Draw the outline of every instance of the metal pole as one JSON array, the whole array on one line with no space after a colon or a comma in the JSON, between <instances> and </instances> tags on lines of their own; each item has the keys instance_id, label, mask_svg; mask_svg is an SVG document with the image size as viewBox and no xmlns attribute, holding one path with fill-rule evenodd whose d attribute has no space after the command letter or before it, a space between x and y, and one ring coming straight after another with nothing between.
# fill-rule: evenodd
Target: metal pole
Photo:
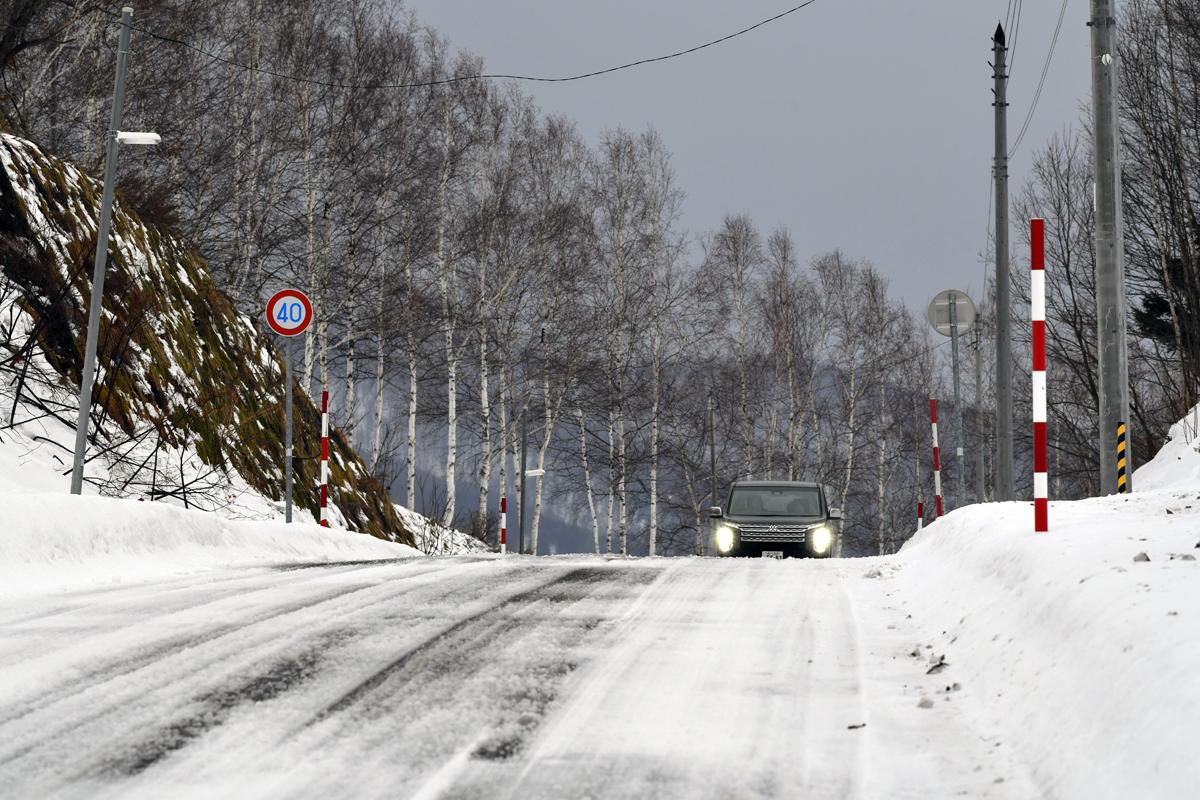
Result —
<instances>
[{"instance_id":1,"label":"metal pole","mask_svg":"<svg viewBox=\"0 0 1200 800\"><path fill-rule=\"evenodd\" d=\"M521 438L520 481L519 489L520 507L519 512L520 516L519 527L518 554L525 554L525 538L526 496L527 434L527 409L523 408L521 413L520 434Z\"/></svg>"},{"instance_id":2,"label":"metal pole","mask_svg":"<svg viewBox=\"0 0 1200 800\"><path fill-rule=\"evenodd\" d=\"M983 358L982 343L982 326L980 321L977 317L975 324L975 340L977 352L975 362L976 437L977 442L976 463L976 492L977 502L981 503L985 501L985 436L983 411L984 407L982 385L982 362Z\"/></svg>"},{"instance_id":3,"label":"metal pole","mask_svg":"<svg viewBox=\"0 0 1200 800\"><path fill-rule=\"evenodd\" d=\"M955 460L956 467L959 471L959 484L956 497L958 507L966 504L967 491L966 468L963 458L964 454L963 442L964 438L962 407L960 395L960 373L956 307L958 302L956 293L952 291L949 295L949 320L951 332L953 386L954 400L957 420Z\"/></svg>"},{"instance_id":4,"label":"metal pole","mask_svg":"<svg viewBox=\"0 0 1200 800\"><path fill-rule=\"evenodd\" d=\"M996 276L996 424L995 500L1008 501L1013 499L1013 440L1012 417L1013 399L1011 341L1011 287L1009 263L1008 216L1007 85L1005 33L999 24L994 35L995 149L994 171L996 198L995 242Z\"/></svg>"},{"instance_id":5,"label":"metal pole","mask_svg":"<svg viewBox=\"0 0 1200 800\"><path fill-rule=\"evenodd\" d=\"M293 517L293 366L293 342L289 339L284 342L286 395L285 396L285 521L291 524Z\"/></svg>"},{"instance_id":6,"label":"metal pole","mask_svg":"<svg viewBox=\"0 0 1200 800\"><path fill-rule=\"evenodd\" d=\"M102 311L104 284L114 191L116 162L118 146L117 133L121 127L123 103L132 26L132 8L126 6L122 11L113 104L108 133L103 190L96 246L84 360L80 384L75 448L70 493L78 495L82 492L83 472L90 417L92 388L94 381L99 322Z\"/></svg>"},{"instance_id":7,"label":"metal pole","mask_svg":"<svg viewBox=\"0 0 1200 800\"><path fill-rule=\"evenodd\" d=\"M715 410L711 390L708 396L708 412L710 463L711 493L712 497L710 505L714 506L718 505L718 494L715 439Z\"/></svg>"},{"instance_id":8,"label":"metal pole","mask_svg":"<svg viewBox=\"0 0 1200 800\"><path fill-rule=\"evenodd\" d=\"M1096 285L1099 409L1100 488L1103 495L1117 493L1116 434L1120 426L1128 423L1128 389L1126 343L1126 303L1123 256L1123 223L1120 206L1121 182L1115 97L1117 45L1113 0L1091 0L1091 29L1094 129ZM1131 454L1127 449L1126 462L1132 463Z\"/></svg>"}]
</instances>

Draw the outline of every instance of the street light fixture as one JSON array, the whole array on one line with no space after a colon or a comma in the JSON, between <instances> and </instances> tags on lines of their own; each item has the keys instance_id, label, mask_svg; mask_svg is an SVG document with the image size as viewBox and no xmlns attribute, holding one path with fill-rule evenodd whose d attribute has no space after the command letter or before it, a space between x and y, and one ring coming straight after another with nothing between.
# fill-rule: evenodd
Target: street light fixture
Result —
<instances>
[{"instance_id":1,"label":"street light fixture","mask_svg":"<svg viewBox=\"0 0 1200 800\"><path fill-rule=\"evenodd\" d=\"M117 141L123 144L138 145L158 145L161 141L160 135L154 132L144 132L118 131L116 134Z\"/></svg>"},{"instance_id":2,"label":"street light fixture","mask_svg":"<svg viewBox=\"0 0 1200 800\"><path fill-rule=\"evenodd\" d=\"M89 309L88 325L79 395L79 407L71 485L71 494L82 494L83 470L91 406L91 392L94 378L99 322L102 311L103 292L114 192L116 160L119 143L135 145L156 145L161 141L160 136L152 132L125 132L120 129L132 25L132 8L124 7L122 13L113 106L107 141L103 192L95 255L94 271Z\"/></svg>"}]
</instances>

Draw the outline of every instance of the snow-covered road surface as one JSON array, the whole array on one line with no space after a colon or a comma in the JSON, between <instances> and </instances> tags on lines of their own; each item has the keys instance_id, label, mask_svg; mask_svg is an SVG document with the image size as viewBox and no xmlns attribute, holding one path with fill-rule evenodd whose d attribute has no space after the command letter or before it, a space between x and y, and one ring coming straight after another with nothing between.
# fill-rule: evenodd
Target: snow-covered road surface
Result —
<instances>
[{"instance_id":1,"label":"snow-covered road surface","mask_svg":"<svg viewBox=\"0 0 1200 800\"><path fill-rule=\"evenodd\" d=\"M545 559L479 557L229 570L175 580L12 600L0 611L0 797L734 798L1028 798L1041 796L1008 746L961 709L973 687L957 687L953 664L929 672L939 655L906 612L895 579L869 562Z\"/></svg>"}]
</instances>

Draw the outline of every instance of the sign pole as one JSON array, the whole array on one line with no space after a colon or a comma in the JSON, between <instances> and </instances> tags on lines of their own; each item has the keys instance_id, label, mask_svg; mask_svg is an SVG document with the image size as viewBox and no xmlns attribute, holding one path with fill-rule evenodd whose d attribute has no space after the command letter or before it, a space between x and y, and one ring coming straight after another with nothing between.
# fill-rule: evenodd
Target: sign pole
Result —
<instances>
[{"instance_id":1,"label":"sign pole","mask_svg":"<svg viewBox=\"0 0 1200 800\"><path fill-rule=\"evenodd\" d=\"M287 341L284 346L285 356L285 454L285 523L291 523L293 519L293 363L293 342Z\"/></svg>"},{"instance_id":2,"label":"sign pole","mask_svg":"<svg viewBox=\"0 0 1200 800\"><path fill-rule=\"evenodd\" d=\"M957 421L955 460L956 467L959 471L959 493L957 500L959 506L966 505L965 501L967 494L966 468L964 462L962 405L960 395L960 376L957 309L958 298L955 292L951 291L949 295L949 320L952 356L953 390Z\"/></svg>"},{"instance_id":3,"label":"sign pole","mask_svg":"<svg viewBox=\"0 0 1200 800\"><path fill-rule=\"evenodd\" d=\"M293 289L284 289L274 294L266 303L266 320L269 328L284 339L282 348L285 365L285 394L284 471L285 521L290 524L293 519L293 498L294 462L293 435L294 423L293 372L294 344L291 339L301 336L307 329L313 318L313 308L310 300L303 292ZM322 518L324 519L324 502L322 502ZM323 410L327 405L327 399L323 404ZM322 486L323 498L325 490Z\"/></svg>"}]
</instances>

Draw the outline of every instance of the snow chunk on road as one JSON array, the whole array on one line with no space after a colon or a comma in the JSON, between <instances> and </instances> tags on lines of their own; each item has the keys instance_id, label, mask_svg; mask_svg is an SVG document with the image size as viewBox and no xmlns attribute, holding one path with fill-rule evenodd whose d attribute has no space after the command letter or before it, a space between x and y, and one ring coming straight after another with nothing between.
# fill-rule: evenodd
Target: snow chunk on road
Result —
<instances>
[{"instance_id":1,"label":"snow chunk on road","mask_svg":"<svg viewBox=\"0 0 1200 800\"><path fill-rule=\"evenodd\" d=\"M963 685L967 703L980 703L977 723L992 724L998 738L1017 747L1047 796L1074 798L1190 797L1200 783L1200 765L1194 753L1200 722L1200 562L1187 559L1200 541L1200 480L1191 477L1192 488L1050 504L1050 534L1034 534L1031 503L995 503L959 509L924 530L901 551L899 578L914 618L923 624ZM1135 554L1145 551L1150 561L1135 563ZM1163 451L1174 462L1174 442Z\"/></svg>"},{"instance_id":2,"label":"snow chunk on road","mask_svg":"<svg viewBox=\"0 0 1200 800\"><path fill-rule=\"evenodd\" d=\"M0 595L18 595L176 576L221 567L246 567L301 562L336 562L420 556L417 550L359 533L328 529L315 525L227 520L211 513L182 509L164 504L90 496L79 497L57 493L12 492L0 489L0 503L5 509L5 525L0 537Z\"/></svg>"}]
</instances>

